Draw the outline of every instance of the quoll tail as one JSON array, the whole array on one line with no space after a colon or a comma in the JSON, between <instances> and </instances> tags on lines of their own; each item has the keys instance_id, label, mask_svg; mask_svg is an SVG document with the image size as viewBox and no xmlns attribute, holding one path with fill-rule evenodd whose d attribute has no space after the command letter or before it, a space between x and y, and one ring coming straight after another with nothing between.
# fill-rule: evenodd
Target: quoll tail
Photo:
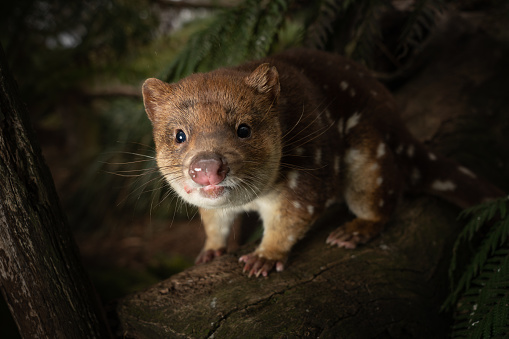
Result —
<instances>
[{"instance_id":1,"label":"quoll tail","mask_svg":"<svg viewBox=\"0 0 509 339\"><path fill-rule=\"evenodd\" d=\"M423 191L440 197L462 208L469 207L504 196L504 192L495 186L465 167L452 160L446 158L430 151L420 144L413 144L404 149L399 152L406 160L406 169L408 173L409 185L412 189Z\"/></svg>"}]
</instances>

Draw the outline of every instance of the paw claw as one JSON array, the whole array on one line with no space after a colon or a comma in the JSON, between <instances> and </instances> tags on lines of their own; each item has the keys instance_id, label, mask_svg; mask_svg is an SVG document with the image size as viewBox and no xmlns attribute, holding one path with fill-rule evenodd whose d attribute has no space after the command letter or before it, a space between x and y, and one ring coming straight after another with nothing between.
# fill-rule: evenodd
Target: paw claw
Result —
<instances>
[{"instance_id":1,"label":"paw claw","mask_svg":"<svg viewBox=\"0 0 509 339\"><path fill-rule=\"evenodd\" d=\"M383 224L378 222L373 222L360 219L356 219L342 226L330 233L329 237L326 239L326 243L332 246L336 246L348 249L355 249L360 244L365 244L377 235L378 235L382 228Z\"/></svg>"},{"instance_id":2,"label":"paw claw","mask_svg":"<svg viewBox=\"0 0 509 339\"><path fill-rule=\"evenodd\" d=\"M211 249L207 250L203 250L198 256L195 261L195 264L201 264L206 263L211 261L217 257L221 256L226 252L226 248L222 248L215 250Z\"/></svg>"},{"instance_id":3,"label":"paw claw","mask_svg":"<svg viewBox=\"0 0 509 339\"><path fill-rule=\"evenodd\" d=\"M243 273L247 273L249 277L255 276L256 277L262 276L267 277L270 271L275 268L277 272L281 272L284 268L283 262L275 260L263 258L257 254L252 253L240 257L239 262L244 263Z\"/></svg>"}]
</instances>

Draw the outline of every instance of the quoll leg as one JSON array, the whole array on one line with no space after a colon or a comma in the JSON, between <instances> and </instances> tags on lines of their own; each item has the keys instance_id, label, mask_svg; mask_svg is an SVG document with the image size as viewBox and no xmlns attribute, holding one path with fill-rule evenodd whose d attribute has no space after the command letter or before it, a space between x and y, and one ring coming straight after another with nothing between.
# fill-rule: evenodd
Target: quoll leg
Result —
<instances>
[{"instance_id":1,"label":"quoll leg","mask_svg":"<svg viewBox=\"0 0 509 339\"><path fill-rule=\"evenodd\" d=\"M226 252L226 248L227 240L235 219L236 214L230 211L215 209L206 209L200 208L200 213L205 230L206 236L207 236L205 244L201 252L198 256L195 261L196 264L206 263L222 255Z\"/></svg>"},{"instance_id":2,"label":"quoll leg","mask_svg":"<svg viewBox=\"0 0 509 339\"><path fill-rule=\"evenodd\" d=\"M355 248L360 244L364 244L380 234L394 211L402 186L393 154L381 139L372 139L349 148L345 154L345 181L344 194L346 202L351 211L355 214L356 218L340 227L331 233L325 242L329 244L351 249Z\"/></svg>"},{"instance_id":3,"label":"quoll leg","mask_svg":"<svg viewBox=\"0 0 509 339\"><path fill-rule=\"evenodd\" d=\"M314 220L314 218L306 209L298 208L298 204L283 198L284 199L277 199L260 210L264 228L264 234L261 243L255 251L239 258L239 262L244 263L244 267L243 271L247 272L248 276L267 276L271 270L275 269L279 272L283 270L287 259L291 249L296 242L304 236Z\"/></svg>"}]
</instances>

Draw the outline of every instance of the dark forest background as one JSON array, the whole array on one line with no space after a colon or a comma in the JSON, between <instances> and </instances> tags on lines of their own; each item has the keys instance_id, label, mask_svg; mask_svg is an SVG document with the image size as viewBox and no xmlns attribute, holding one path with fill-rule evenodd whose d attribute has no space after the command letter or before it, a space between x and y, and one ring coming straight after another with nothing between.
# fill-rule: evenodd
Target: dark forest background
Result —
<instances>
[{"instance_id":1,"label":"dark forest background","mask_svg":"<svg viewBox=\"0 0 509 339\"><path fill-rule=\"evenodd\" d=\"M77 1L55 0L19 0L0 3L0 40L29 112L66 213L78 241L84 262L104 302L110 301L163 279L191 265L202 245L204 235L194 209L185 205L168 190L156 171L150 123L144 112L140 88L145 78L154 77L173 82L190 73L235 64L294 46L305 46L338 52L365 64L395 93L415 76L430 57L430 44L438 27L452 17L481 32L486 38L506 50L509 45L509 7L506 1L480 0L442 1L438 0L298 1L203 0L199 1L141 0L99 0ZM505 190L509 191L508 105L501 101L500 108L489 113L489 120L465 120L463 138L449 137L446 132L428 138L431 143L435 137L449 142L441 150L489 178ZM505 97L508 89L494 86L485 97L497 100ZM2 307L2 332L10 326L8 337L17 335L13 325L3 325L9 311ZM237 230L238 237L232 239L232 245L238 245L241 232Z\"/></svg>"}]
</instances>

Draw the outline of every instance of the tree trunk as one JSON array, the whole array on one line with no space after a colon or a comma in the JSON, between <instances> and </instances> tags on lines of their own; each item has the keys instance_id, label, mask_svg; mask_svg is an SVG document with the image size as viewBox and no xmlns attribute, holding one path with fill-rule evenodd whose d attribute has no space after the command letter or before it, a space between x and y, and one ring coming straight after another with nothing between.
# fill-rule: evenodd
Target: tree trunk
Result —
<instances>
[{"instance_id":1,"label":"tree trunk","mask_svg":"<svg viewBox=\"0 0 509 339\"><path fill-rule=\"evenodd\" d=\"M60 207L51 176L29 125L25 106L21 103L16 85L9 72L3 50L0 45L0 288L17 324L20 334L25 338L101 338L110 337L98 299L80 261L77 249L70 230Z\"/></svg>"},{"instance_id":2,"label":"tree trunk","mask_svg":"<svg viewBox=\"0 0 509 339\"><path fill-rule=\"evenodd\" d=\"M346 209L325 217L293 252L284 272L271 274L268 278L247 278L237 260L239 253L225 255L208 264L193 267L143 292L137 293L121 300L116 308L120 323L117 334L129 338L288 338L292 337L329 338L436 338L446 337L449 317L439 312L440 305L447 292L447 276L448 254L457 229L454 220L458 211L443 203L427 197L403 203L384 235L367 245L354 250L341 249L324 245L327 234L345 220L348 214ZM242 254L253 248L242 248Z\"/></svg>"}]
</instances>

